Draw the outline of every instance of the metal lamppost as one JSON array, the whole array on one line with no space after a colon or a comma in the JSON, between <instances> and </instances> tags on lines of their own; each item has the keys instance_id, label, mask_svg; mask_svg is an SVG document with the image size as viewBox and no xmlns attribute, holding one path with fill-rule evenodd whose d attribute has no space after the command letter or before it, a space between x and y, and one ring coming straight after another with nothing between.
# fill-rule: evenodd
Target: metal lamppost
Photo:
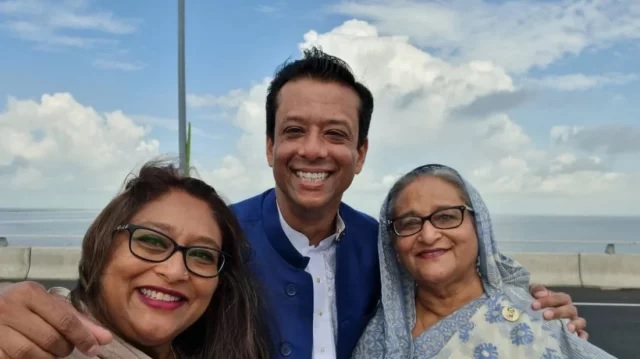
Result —
<instances>
[{"instance_id":1,"label":"metal lamppost","mask_svg":"<svg viewBox=\"0 0 640 359\"><path fill-rule=\"evenodd\" d=\"M187 146L186 106L185 81L185 51L184 40L185 36L184 25L185 0L178 0L178 94L179 116L179 124L178 128L179 136L179 156L180 170L183 175L189 175L189 166L187 152L189 152Z\"/></svg>"}]
</instances>

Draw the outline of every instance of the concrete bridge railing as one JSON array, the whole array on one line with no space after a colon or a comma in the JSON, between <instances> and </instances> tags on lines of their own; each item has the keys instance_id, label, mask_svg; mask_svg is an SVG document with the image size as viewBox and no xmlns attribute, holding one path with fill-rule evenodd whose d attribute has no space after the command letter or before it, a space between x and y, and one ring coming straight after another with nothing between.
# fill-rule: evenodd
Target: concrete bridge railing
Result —
<instances>
[{"instance_id":1,"label":"concrete bridge railing","mask_svg":"<svg viewBox=\"0 0 640 359\"><path fill-rule=\"evenodd\" d=\"M531 281L549 286L585 287L608 289L640 289L640 254L603 254L581 253L506 253L527 268L531 274ZM38 280L76 280L78 275L78 263L81 253L81 249L77 247L1 247L0 252L0 281Z\"/></svg>"},{"instance_id":2,"label":"concrete bridge railing","mask_svg":"<svg viewBox=\"0 0 640 359\"><path fill-rule=\"evenodd\" d=\"M582 287L608 289L640 289L640 254L613 254L579 253L508 253L511 257L519 262L528 269L531 274L531 282L552 286Z\"/></svg>"}]
</instances>

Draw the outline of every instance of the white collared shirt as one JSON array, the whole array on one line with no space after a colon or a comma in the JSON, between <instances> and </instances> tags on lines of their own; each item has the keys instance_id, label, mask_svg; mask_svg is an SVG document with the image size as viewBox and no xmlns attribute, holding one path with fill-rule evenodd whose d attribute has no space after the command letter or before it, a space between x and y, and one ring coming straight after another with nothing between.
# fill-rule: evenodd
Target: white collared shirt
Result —
<instances>
[{"instance_id":1,"label":"white collared shirt","mask_svg":"<svg viewBox=\"0 0 640 359\"><path fill-rule=\"evenodd\" d=\"M291 228L284 220L278 206L280 224L285 234L291 243L302 256L309 257L309 261L305 271L311 275L313 282L314 313L313 322L313 359L336 359L337 317L337 310L335 296L336 241L339 240L339 236L346 226L338 213L336 224L336 233L322 240L317 247L309 245L309 239L303 234Z\"/></svg>"}]
</instances>

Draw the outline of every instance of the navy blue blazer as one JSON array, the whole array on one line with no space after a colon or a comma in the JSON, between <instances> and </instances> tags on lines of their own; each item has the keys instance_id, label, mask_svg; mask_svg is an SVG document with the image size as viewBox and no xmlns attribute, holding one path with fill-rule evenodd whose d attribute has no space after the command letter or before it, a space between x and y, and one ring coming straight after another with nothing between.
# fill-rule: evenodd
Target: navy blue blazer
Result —
<instances>
[{"instance_id":1,"label":"navy blue blazer","mask_svg":"<svg viewBox=\"0 0 640 359\"><path fill-rule=\"evenodd\" d=\"M256 196L232 205L252 249L249 265L261 282L266 298L272 330L273 344L276 358L311 359L313 342L313 285L311 276L304 271L310 258L301 255L288 240L280 224L274 188ZM341 203L339 211L346 227L336 244L336 266L335 285L338 322L336 349L337 359L348 359L370 319L375 313L380 296L380 280L377 245L378 224L376 220L369 216Z\"/></svg>"}]
</instances>

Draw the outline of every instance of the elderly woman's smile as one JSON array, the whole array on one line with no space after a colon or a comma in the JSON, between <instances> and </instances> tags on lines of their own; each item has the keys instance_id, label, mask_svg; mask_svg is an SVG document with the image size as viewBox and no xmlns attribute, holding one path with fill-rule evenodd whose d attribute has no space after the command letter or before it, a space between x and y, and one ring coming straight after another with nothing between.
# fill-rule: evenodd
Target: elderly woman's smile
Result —
<instances>
[{"instance_id":1,"label":"elderly woman's smile","mask_svg":"<svg viewBox=\"0 0 640 359\"><path fill-rule=\"evenodd\" d=\"M438 177L432 176L423 176L410 183L399 193L394 205L394 214L393 227L397 234L394 243L400 261L415 278L417 282L434 286L464 282L471 276L477 275L475 267L478 250L478 243L473 224L466 202L459 190L452 184Z\"/></svg>"},{"instance_id":2,"label":"elderly woman's smile","mask_svg":"<svg viewBox=\"0 0 640 359\"><path fill-rule=\"evenodd\" d=\"M430 260L434 260L439 258L450 250L450 248L436 248L434 249L429 249L419 250L416 256L420 258L421 259Z\"/></svg>"}]
</instances>

